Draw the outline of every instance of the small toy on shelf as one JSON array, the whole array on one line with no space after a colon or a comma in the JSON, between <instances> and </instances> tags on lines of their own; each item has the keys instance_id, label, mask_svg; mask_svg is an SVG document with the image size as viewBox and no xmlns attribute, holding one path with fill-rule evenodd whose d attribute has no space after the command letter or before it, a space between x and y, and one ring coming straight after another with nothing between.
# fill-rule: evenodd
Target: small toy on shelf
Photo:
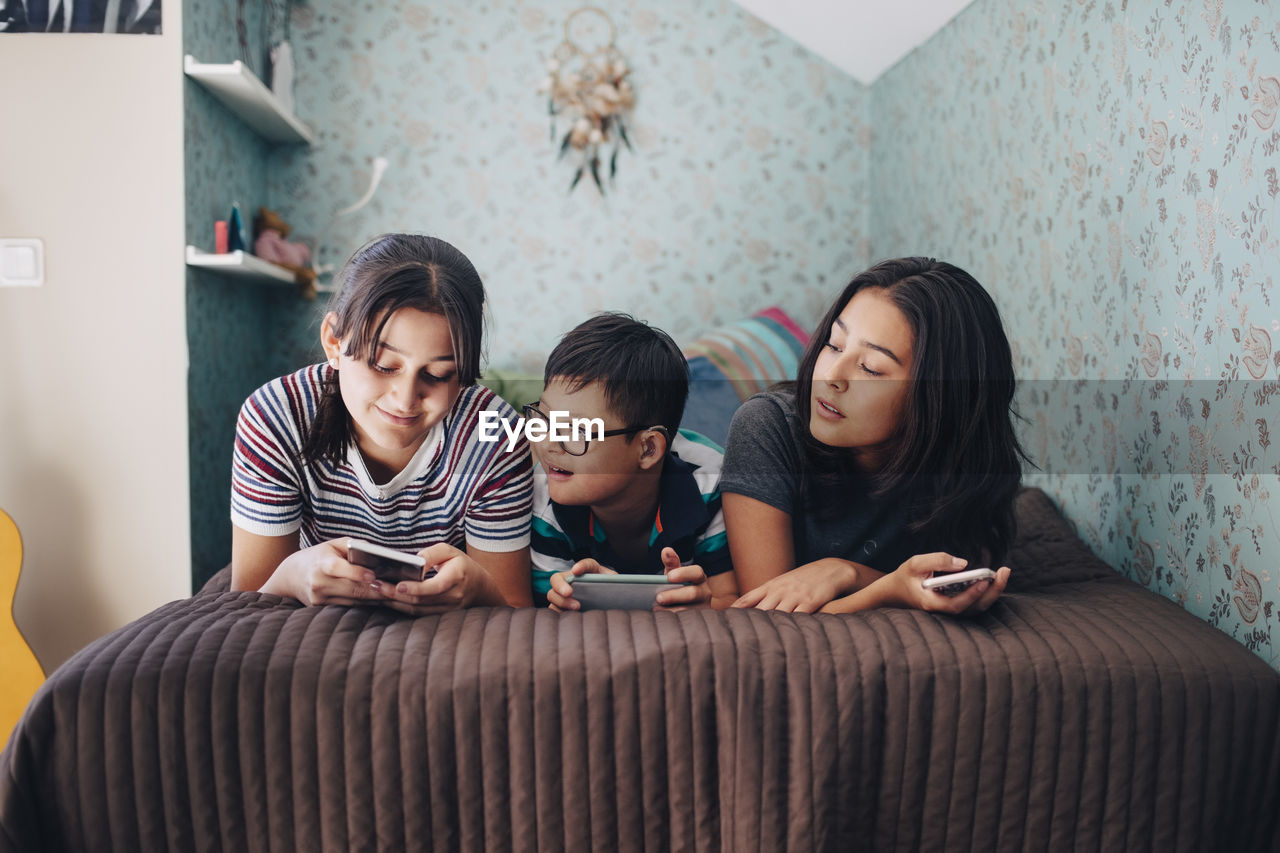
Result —
<instances>
[{"instance_id":1,"label":"small toy on shelf","mask_svg":"<svg viewBox=\"0 0 1280 853\"><path fill-rule=\"evenodd\" d=\"M276 212L261 206L254 221L254 255L283 267L293 272L305 298L314 299L316 295L316 273L311 267L311 251L305 244L286 241L291 229Z\"/></svg>"}]
</instances>

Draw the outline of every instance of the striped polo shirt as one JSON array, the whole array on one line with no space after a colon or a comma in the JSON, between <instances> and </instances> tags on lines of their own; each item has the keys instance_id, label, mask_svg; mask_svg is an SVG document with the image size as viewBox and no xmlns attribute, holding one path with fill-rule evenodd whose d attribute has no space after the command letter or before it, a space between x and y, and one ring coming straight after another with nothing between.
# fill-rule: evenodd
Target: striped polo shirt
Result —
<instances>
[{"instance_id":1,"label":"striped polo shirt","mask_svg":"<svg viewBox=\"0 0 1280 853\"><path fill-rule=\"evenodd\" d=\"M388 483L374 483L353 440L342 463L306 462L299 454L315 417L323 380L331 377L331 368L320 363L268 383L251 395L241 409L237 425L232 472L231 520L237 527L262 536L279 536L299 532L301 548L349 535L412 553L439 542L494 552L509 552L528 546L533 464L524 438L508 453L506 440L485 443L478 440L479 414L490 409L505 419L515 419L515 411L491 390L479 385L462 388L453 408L430 432L407 466Z\"/></svg>"},{"instance_id":2,"label":"striped polo shirt","mask_svg":"<svg viewBox=\"0 0 1280 853\"><path fill-rule=\"evenodd\" d=\"M723 452L717 445L694 431L681 429L672 443L671 450L663 463L658 500L645 561L638 565L624 565L608 542L608 537L587 506L564 506L550 500L545 473L539 465L534 472L532 535L533 592L535 604L545 605L551 574L570 570L579 559L592 558L621 573L662 574L661 550L673 546L684 565L698 564L709 577L732 569L721 505L719 481Z\"/></svg>"}]
</instances>

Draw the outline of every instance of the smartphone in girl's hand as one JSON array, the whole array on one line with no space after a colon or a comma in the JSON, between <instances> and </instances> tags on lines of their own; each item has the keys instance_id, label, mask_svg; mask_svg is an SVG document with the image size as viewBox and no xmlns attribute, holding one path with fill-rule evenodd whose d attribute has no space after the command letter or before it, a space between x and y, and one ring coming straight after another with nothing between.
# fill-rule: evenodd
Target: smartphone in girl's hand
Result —
<instances>
[{"instance_id":1,"label":"smartphone in girl's hand","mask_svg":"<svg viewBox=\"0 0 1280 853\"><path fill-rule=\"evenodd\" d=\"M351 563L372 569L378 579L390 583L397 583L403 581L421 581L434 574L434 570L426 571L425 559L417 554L409 554L357 539L348 539L348 559Z\"/></svg>"},{"instance_id":2,"label":"smartphone in girl's hand","mask_svg":"<svg viewBox=\"0 0 1280 853\"><path fill-rule=\"evenodd\" d=\"M922 581L923 587L949 597L957 595L973 584L983 580L995 580L995 572L988 568L979 568L955 572L937 574Z\"/></svg>"}]
</instances>

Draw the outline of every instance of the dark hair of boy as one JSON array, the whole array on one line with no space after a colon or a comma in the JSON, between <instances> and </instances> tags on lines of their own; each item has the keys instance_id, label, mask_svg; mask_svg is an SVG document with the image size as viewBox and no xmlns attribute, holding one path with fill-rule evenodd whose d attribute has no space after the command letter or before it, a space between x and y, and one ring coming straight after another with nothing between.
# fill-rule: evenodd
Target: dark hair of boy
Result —
<instances>
[{"instance_id":1,"label":"dark hair of boy","mask_svg":"<svg viewBox=\"0 0 1280 853\"><path fill-rule=\"evenodd\" d=\"M556 378L562 378L571 394L596 381L601 384L607 405L624 423L626 428L662 426L668 430L668 443L674 439L682 417L689 390L689 372L685 357L669 335L626 314L609 312L595 315L566 334L549 355L544 370L544 385ZM633 434L625 437L629 444L634 438Z\"/></svg>"},{"instance_id":2,"label":"dark hair of boy","mask_svg":"<svg viewBox=\"0 0 1280 853\"><path fill-rule=\"evenodd\" d=\"M986 548L995 566L1003 559L1015 532L1012 501L1020 483L1022 460L1028 459L1015 434L1012 403L1016 387L1011 352L996 305L984 288L964 270L933 258L911 257L883 261L854 277L824 315L801 360L796 385L796 403L805 438L805 453L815 487L832 478L824 472L848 472L849 453L820 444L809 433L812 379L819 353L829 340L835 320L858 290L880 287L905 317L913 332L912 390L902 417L902 429L883 469L873 479L876 497L907 492L915 495L910 528L940 548L954 548L974 560Z\"/></svg>"},{"instance_id":3,"label":"dark hair of boy","mask_svg":"<svg viewBox=\"0 0 1280 853\"><path fill-rule=\"evenodd\" d=\"M454 246L439 238L410 234L387 234L370 241L348 260L338 278L341 283L327 309L337 315L331 329L340 339L348 340L346 356L362 358L372 367L376 361L382 330L394 312L405 307L443 316L449 323L460 387L472 386L479 378L483 336L485 292L481 278L468 258ZM328 373L314 422L300 453L308 462L324 459L337 463L344 459L352 437L351 420L340 395L336 374Z\"/></svg>"}]
</instances>

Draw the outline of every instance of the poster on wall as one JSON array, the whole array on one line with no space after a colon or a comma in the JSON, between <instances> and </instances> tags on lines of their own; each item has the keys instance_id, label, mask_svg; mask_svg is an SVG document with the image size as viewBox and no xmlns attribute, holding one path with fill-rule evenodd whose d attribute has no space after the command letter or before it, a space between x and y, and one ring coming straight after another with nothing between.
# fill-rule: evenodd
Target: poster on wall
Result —
<instances>
[{"instance_id":1,"label":"poster on wall","mask_svg":"<svg viewBox=\"0 0 1280 853\"><path fill-rule=\"evenodd\" d=\"M86 33L161 34L161 0L0 0L0 33Z\"/></svg>"}]
</instances>

